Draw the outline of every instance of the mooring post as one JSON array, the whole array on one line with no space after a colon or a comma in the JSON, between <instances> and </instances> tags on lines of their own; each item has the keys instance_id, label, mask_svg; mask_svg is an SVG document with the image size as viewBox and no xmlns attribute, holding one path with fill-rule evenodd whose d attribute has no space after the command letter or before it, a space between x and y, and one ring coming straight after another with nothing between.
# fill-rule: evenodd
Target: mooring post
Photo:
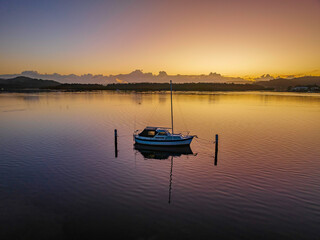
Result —
<instances>
[{"instance_id":1,"label":"mooring post","mask_svg":"<svg viewBox=\"0 0 320 240\"><path fill-rule=\"evenodd\" d=\"M216 134L215 137L215 163L213 164L217 165L218 150L218 134Z\"/></svg>"},{"instance_id":2,"label":"mooring post","mask_svg":"<svg viewBox=\"0 0 320 240\"><path fill-rule=\"evenodd\" d=\"M115 149L115 155L116 159L118 155L117 142L117 136L118 138L117 133L117 129L114 130L114 135Z\"/></svg>"}]
</instances>

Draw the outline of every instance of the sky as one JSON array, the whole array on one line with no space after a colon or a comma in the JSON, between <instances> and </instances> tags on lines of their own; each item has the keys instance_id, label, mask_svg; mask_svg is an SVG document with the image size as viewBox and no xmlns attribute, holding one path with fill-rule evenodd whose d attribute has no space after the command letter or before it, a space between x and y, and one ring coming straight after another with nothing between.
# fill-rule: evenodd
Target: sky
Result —
<instances>
[{"instance_id":1,"label":"sky","mask_svg":"<svg viewBox=\"0 0 320 240\"><path fill-rule=\"evenodd\" d=\"M157 73L162 70L170 74L198 74L214 72L228 76L260 76L264 74L278 75L320 75L320 0L213 0L209 1L153 0L142 1L138 0L119 1L79 0L22 0L0 0L0 74L13 74L28 70L42 73L77 74L113 74L128 73L136 69L141 69L145 72Z\"/></svg>"}]
</instances>

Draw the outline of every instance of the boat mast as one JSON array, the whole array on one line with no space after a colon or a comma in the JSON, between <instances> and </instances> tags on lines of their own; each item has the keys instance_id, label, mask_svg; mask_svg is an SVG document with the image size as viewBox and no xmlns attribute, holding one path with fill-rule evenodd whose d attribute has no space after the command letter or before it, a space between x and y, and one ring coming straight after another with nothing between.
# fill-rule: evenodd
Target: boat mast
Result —
<instances>
[{"instance_id":1,"label":"boat mast","mask_svg":"<svg viewBox=\"0 0 320 240\"><path fill-rule=\"evenodd\" d=\"M171 94L171 119L172 131L172 135L174 133L173 128L173 110L172 95L172 80L170 80L170 84Z\"/></svg>"}]
</instances>

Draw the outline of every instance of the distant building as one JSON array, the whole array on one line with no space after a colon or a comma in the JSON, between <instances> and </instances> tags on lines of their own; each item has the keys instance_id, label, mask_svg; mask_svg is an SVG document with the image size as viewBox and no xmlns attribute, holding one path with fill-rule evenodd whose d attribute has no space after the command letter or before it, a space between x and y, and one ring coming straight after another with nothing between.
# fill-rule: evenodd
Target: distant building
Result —
<instances>
[{"instance_id":1,"label":"distant building","mask_svg":"<svg viewBox=\"0 0 320 240\"><path fill-rule=\"evenodd\" d=\"M291 88L288 89L288 91L299 92L320 92L320 87L316 85L311 85L313 86L298 86Z\"/></svg>"},{"instance_id":2,"label":"distant building","mask_svg":"<svg viewBox=\"0 0 320 240\"><path fill-rule=\"evenodd\" d=\"M291 91L302 92L307 91L310 89L308 87L302 86L297 86L299 87L295 87L291 89Z\"/></svg>"},{"instance_id":3,"label":"distant building","mask_svg":"<svg viewBox=\"0 0 320 240\"><path fill-rule=\"evenodd\" d=\"M316 92L320 91L320 87L311 87L310 89L311 91Z\"/></svg>"}]
</instances>

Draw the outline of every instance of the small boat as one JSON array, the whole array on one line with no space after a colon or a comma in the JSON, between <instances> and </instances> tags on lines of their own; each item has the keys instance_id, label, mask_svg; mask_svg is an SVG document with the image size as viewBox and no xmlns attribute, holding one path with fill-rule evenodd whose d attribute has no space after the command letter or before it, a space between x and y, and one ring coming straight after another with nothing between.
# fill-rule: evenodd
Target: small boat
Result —
<instances>
[{"instance_id":1,"label":"small boat","mask_svg":"<svg viewBox=\"0 0 320 240\"><path fill-rule=\"evenodd\" d=\"M193 135L184 135L180 133L174 133L173 126L173 115L172 92L172 81L170 81L171 96L171 133L169 130L170 128L156 127L146 127L142 132L138 133L136 130L133 136L134 136L135 143L140 144L146 145L161 146L177 146L190 145L192 141L195 136Z\"/></svg>"}]
</instances>

